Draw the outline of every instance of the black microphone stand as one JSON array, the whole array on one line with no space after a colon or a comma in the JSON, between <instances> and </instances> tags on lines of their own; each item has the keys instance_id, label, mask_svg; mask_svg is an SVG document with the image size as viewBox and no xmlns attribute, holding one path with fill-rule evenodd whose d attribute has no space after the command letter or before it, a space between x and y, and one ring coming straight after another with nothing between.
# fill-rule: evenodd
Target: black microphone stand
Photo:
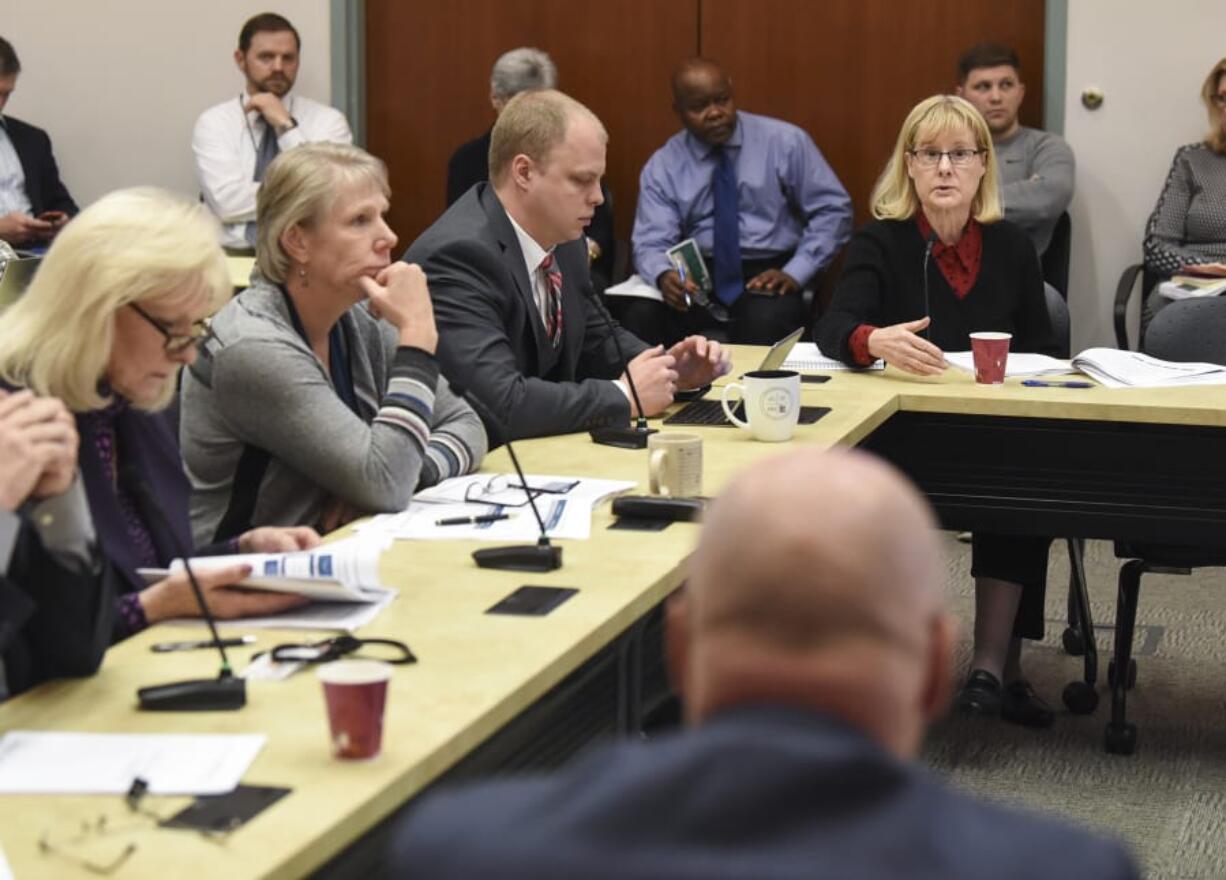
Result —
<instances>
[{"instance_id":1,"label":"black microphone stand","mask_svg":"<svg viewBox=\"0 0 1226 880\"><path fill-rule=\"evenodd\" d=\"M931 254L938 237L937 232L933 229L927 238L923 261L923 282L924 304L924 316L930 318L929 295L929 275L928 268ZM930 325L923 330L924 338L930 340Z\"/></svg>"},{"instance_id":2,"label":"black microphone stand","mask_svg":"<svg viewBox=\"0 0 1226 880\"><path fill-rule=\"evenodd\" d=\"M635 406L639 414L631 426L618 426L595 429L589 432L593 441L599 444L632 449L646 448L649 435L656 433L657 429L649 427L633 378L629 369L629 362L618 338L614 322L590 284L586 284L583 290L593 303L608 329L620 360L623 365L628 387Z\"/></svg>"},{"instance_id":3,"label":"black microphone stand","mask_svg":"<svg viewBox=\"0 0 1226 880\"><path fill-rule=\"evenodd\" d=\"M137 691L141 709L163 711L192 711L237 710L246 704L245 680L234 676L216 626L216 622L189 562L190 553L183 546L170 523L166 519L138 471L130 465L121 472L121 480L125 486L139 496L145 511L158 518L166 534L182 558L188 579L202 614L221 657L221 666L217 678L186 680L141 688Z\"/></svg>"},{"instance_id":4,"label":"black microphone stand","mask_svg":"<svg viewBox=\"0 0 1226 880\"><path fill-rule=\"evenodd\" d=\"M533 492L530 487L513 447L509 433L501 419L496 417L473 392L464 393L452 385L452 391L470 404L487 425L500 431L505 445L539 528L540 535L536 544L507 546L484 548L474 551L472 555L478 567L490 569L541 572L556 570L562 566L562 548L551 544Z\"/></svg>"}]
</instances>

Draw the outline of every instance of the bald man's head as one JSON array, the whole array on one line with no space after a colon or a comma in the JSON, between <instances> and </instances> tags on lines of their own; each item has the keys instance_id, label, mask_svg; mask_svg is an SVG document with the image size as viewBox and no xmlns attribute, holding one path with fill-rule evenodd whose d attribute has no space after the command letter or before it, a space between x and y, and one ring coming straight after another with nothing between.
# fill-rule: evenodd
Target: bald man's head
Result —
<instances>
[{"instance_id":1,"label":"bald man's head","mask_svg":"<svg viewBox=\"0 0 1226 880\"><path fill-rule=\"evenodd\" d=\"M802 450L765 461L735 479L711 510L692 561L686 594L684 666L686 697L698 699L697 715L734 703L775 699L827 708L825 686L835 691L861 670L888 671L888 695L862 690L865 700L897 701L900 705L874 707L888 713L915 710L920 728L932 706L920 711L921 704L941 699L948 687L932 680L946 674L932 653L946 654L945 636L933 631L944 627L943 570L933 516L915 489L891 467L863 452Z\"/></svg>"},{"instance_id":2,"label":"bald man's head","mask_svg":"<svg viewBox=\"0 0 1226 880\"><path fill-rule=\"evenodd\" d=\"M731 137L736 125L736 111L731 77L716 63L706 59L691 59L678 67L672 77L673 106L683 126L698 139L713 146L722 145Z\"/></svg>"}]
</instances>

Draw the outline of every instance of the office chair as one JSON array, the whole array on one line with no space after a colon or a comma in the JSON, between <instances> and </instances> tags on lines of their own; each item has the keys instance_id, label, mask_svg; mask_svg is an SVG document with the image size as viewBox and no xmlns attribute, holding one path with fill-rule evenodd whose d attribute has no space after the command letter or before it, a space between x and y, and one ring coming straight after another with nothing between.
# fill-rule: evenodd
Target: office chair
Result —
<instances>
[{"instance_id":1,"label":"office chair","mask_svg":"<svg viewBox=\"0 0 1226 880\"><path fill-rule=\"evenodd\" d=\"M1141 578L1149 572L1188 575L1195 568L1226 566L1226 542L1220 545L1195 547L1128 542L1115 542L1115 557L1125 560L1119 572L1114 653L1107 670L1112 697L1112 714L1105 730L1105 748L1110 753L1128 755L1135 751L1138 728L1126 718L1126 692L1133 688L1137 679L1137 666L1132 650ZM1226 298L1175 301L1165 307L1153 318L1144 337L1144 351L1152 356L1171 361L1202 361L1226 365Z\"/></svg>"},{"instance_id":2,"label":"office chair","mask_svg":"<svg viewBox=\"0 0 1226 880\"><path fill-rule=\"evenodd\" d=\"M1054 287L1064 301L1068 301L1069 272L1071 253L1071 221L1069 213L1065 210L1058 219L1047 247L1040 258L1042 275L1046 283Z\"/></svg>"},{"instance_id":3,"label":"office chair","mask_svg":"<svg viewBox=\"0 0 1226 880\"><path fill-rule=\"evenodd\" d=\"M1080 538L1067 538L1066 544L1069 556L1068 625L1062 636L1067 653L1084 656L1083 679L1069 683L1062 694L1063 701L1069 710L1077 714L1090 714L1097 708L1098 700L1096 686L1098 658L1084 570L1084 540ZM1058 343L1058 357L1069 358L1071 326L1069 312L1065 299L1051 283L1045 283L1045 298L1054 333Z\"/></svg>"},{"instance_id":4,"label":"office chair","mask_svg":"<svg viewBox=\"0 0 1226 880\"><path fill-rule=\"evenodd\" d=\"M1139 335L1135 345L1130 344L1127 331L1127 312L1135 290L1139 292L1142 314L1144 316L1144 303L1161 279L1158 275L1145 268L1143 264L1132 264L1124 269L1117 284L1113 313L1114 325L1117 347L1122 350L1139 350L1141 346L1141 336L1145 331L1145 327L1141 326ZM1142 282L1138 289L1137 282L1139 277Z\"/></svg>"}]
</instances>

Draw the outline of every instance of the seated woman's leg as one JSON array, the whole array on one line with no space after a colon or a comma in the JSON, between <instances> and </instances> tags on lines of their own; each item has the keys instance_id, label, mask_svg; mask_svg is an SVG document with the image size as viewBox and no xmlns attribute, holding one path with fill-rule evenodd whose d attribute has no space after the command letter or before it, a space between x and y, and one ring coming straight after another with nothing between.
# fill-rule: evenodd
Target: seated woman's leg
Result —
<instances>
[{"instance_id":1,"label":"seated woman's leg","mask_svg":"<svg viewBox=\"0 0 1226 880\"><path fill-rule=\"evenodd\" d=\"M971 673L958 701L958 708L976 714L995 714L998 710L1006 719L1031 726L1047 726L1054 720L1051 711L1037 696L1023 676L1020 665L1021 639L1039 639L1043 638L1047 557L1050 538L985 535L975 533L972 544L972 574L976 580L976 614Z\"/></svg>"}]
</instances>

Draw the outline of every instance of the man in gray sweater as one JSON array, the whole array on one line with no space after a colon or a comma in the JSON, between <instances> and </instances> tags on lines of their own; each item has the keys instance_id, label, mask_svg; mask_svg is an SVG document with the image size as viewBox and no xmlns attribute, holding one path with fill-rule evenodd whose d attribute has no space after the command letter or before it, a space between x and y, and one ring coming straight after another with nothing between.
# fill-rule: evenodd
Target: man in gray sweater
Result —
<instances>
[{"instance_id":1,"label":"man in gray sweater","mask_svg":"<svg viewBox=\"0 0 1226 880\"><path fill-rule=\"evenodd\" d=\"M959 83L955 92L971 102L985 118L992 134L998 162L1000 184L1006 219L1021 227L1030 237L1039 256L1048 248L1058 218L1068 208L1073 194L1075 162L1071 147L1058 135L1019 125L1018 112L1025 94L1017 53L1012 48L985 42L970 48L958 60Z\"/></svg>"}]
</instances>

